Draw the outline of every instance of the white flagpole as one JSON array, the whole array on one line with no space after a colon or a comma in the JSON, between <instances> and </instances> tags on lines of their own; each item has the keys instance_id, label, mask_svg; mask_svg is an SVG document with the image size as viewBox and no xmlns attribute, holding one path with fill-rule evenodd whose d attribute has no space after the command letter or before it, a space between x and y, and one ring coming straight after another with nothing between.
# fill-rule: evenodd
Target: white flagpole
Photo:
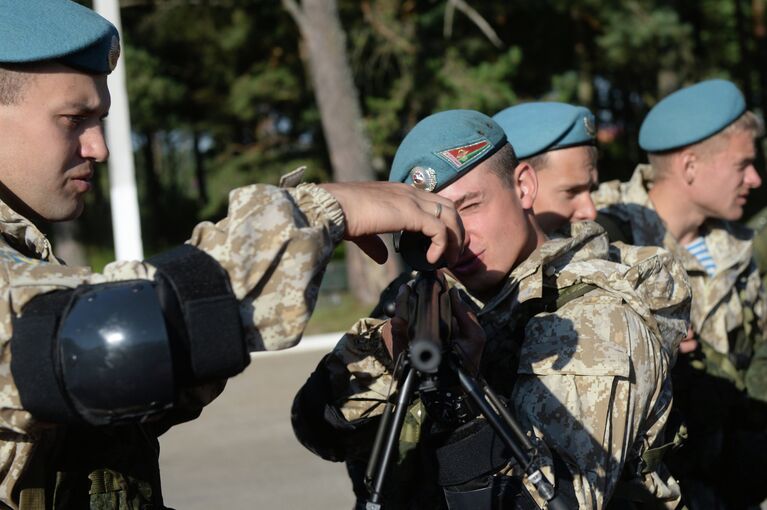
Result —
<instances>
[{"instance_id":1,"label":"white flagpole","mask_svg":"<svg viewBox=\"0 0 767 510\"><path fill-rule=\"evenodd\" d=\"M109 77L108 82L112 100L110 113L106 120L106 133L111 156L108 161L113 232L116 260L143 260L143 250L135 173L125 72L125 59L123 54L116 67ZM113 23L122 34L120 13L118 0L93 0L96 12Z\"/></svg>"}]
</instances>

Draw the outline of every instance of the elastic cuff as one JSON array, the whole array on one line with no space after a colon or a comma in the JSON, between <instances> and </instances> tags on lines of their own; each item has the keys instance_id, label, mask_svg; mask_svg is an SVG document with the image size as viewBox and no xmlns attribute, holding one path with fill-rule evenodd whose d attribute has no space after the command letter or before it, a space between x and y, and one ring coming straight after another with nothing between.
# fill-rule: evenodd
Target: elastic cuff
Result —
<instances>
[{"instance_id":1,"label":"elastic cuff","mask_svg":"<svg viewBox=\"0 0 767 510\"><path fill-rule=\"evenodd\" d=\"M298 185L296 191L305 193L312 197L313 204L308 207L314 206L319 209L317 217L323 219L328 222L329 229L332 240L337 243L343 239L346 229L344 212L340 205L333 195L324 189L312 183L306 183ZM308 206L299 200L299 206L303 209Z\"/></svg>"}]
</instances>

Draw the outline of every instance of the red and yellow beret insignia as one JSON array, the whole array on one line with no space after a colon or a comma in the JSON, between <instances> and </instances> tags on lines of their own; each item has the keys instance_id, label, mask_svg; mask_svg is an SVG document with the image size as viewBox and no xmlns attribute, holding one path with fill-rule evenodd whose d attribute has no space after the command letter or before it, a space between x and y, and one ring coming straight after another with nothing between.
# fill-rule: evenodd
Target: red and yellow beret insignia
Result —
<instances>
[{"instance_id":1,"label":"red and yellow beret insignia","mask_svg":"<svg viewBox=\"0 0 767 510\"><path fill-rule=\"evenodd\" d=\"M491 149L492 145L488 139L483 139L475 142L439 152L434 154L447 162L457 169L461 169L484 154Z\"/></svg>"}]
</instances>

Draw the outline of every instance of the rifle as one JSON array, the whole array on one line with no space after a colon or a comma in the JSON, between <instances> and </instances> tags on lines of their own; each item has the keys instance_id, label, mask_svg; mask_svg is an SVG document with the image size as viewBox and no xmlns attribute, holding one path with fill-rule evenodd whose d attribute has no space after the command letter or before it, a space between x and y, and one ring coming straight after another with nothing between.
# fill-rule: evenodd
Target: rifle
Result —
<instances>
[{"instance_id":1,"label":"rifle","mask_svg":"<svg viewBox=\"0 0 767 510\"><path fill-rule=\"evenodd\" d=\"M435 267L426 264L415 268L421 271L416 278L411 291L414 298L414 305L409 317L408 332L410 340L408 348L401 353L396 363L393 377L392 390L382 415L366 470L365 480L369 493L365 510L380 510L382 506L382 492L386 474L396 448L408 406L416 395L435 391L446 376L452 379L456 378L464 392L510 450L513 456L541 497L547 501L547 509L564 510L568 507L555 493L553 485L537 467L537 450L498 396L483 380L473 377L464 369L461 356L451 350L451 332L452 314L450 298L445 280L437 276Z\"/></svg>"}]
</instances>

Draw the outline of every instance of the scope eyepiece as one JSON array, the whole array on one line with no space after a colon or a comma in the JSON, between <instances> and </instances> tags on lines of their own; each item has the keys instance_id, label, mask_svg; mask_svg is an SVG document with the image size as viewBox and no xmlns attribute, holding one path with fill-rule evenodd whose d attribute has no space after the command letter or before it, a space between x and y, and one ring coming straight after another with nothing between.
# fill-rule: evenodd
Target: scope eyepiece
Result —
<instances>
[{"instance_id":1,"label":"scope eyepiece","mask_svg":"<svg viewBox=\"0 0 767 510\"><path fill-rule=\"evenodd\" d=\"M417 271L434 271L447 265L445 260L442 257L435 265L427 261L426 254L432 241L425 234L418 232L401 231L393 235L395 250L400 253L407 265Z\"/></svg>"}]
</instances>

